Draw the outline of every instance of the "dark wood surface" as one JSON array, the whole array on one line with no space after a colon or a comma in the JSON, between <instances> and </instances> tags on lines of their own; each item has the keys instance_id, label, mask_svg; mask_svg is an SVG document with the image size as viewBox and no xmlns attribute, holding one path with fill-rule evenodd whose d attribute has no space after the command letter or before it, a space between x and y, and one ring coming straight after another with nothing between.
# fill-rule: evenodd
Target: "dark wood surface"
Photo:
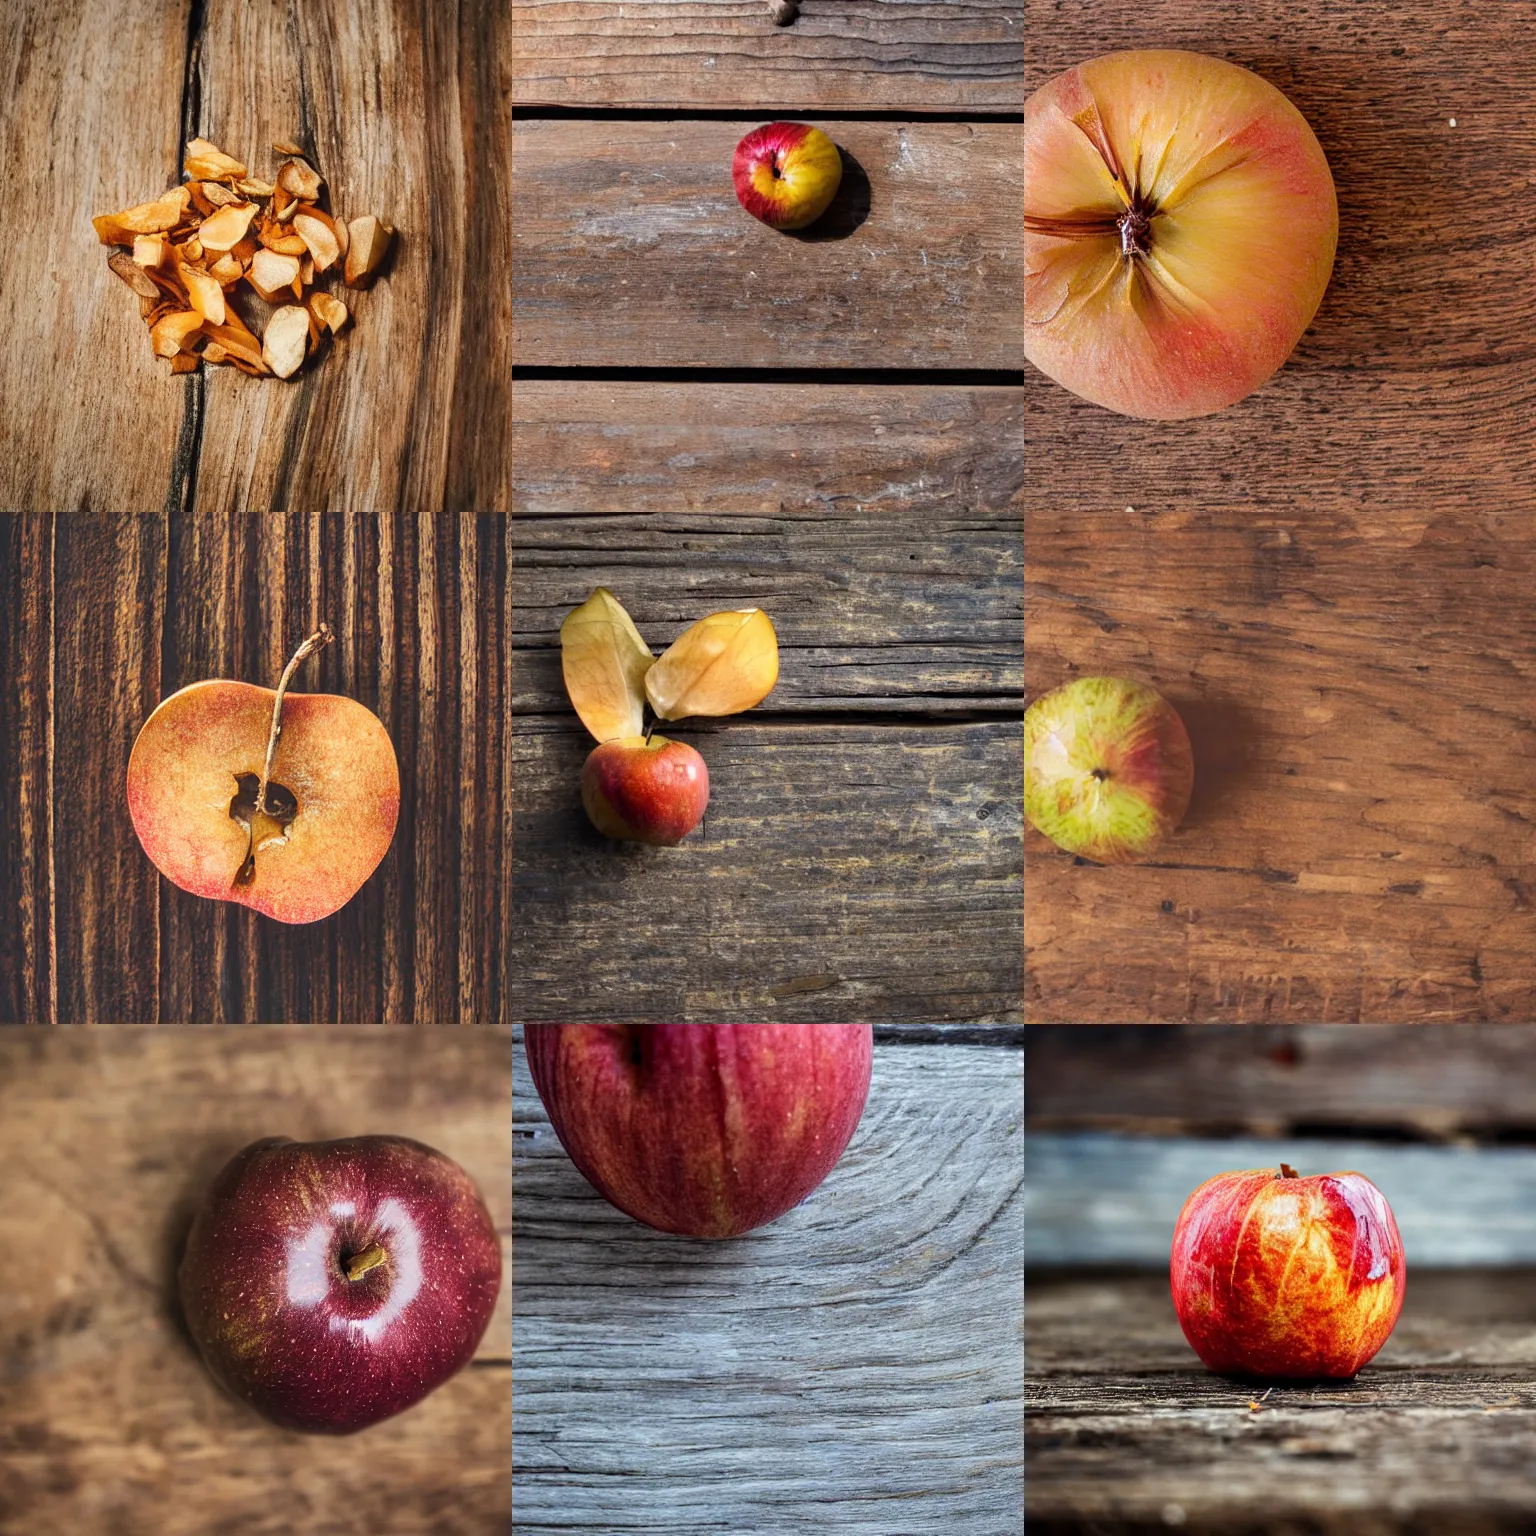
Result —
<instances>
[{"instance_id":1,"label":"dark wood surface","mask_svg":"<svg viewBox=\"0 0 1536 1536\"><path fill-rule=\"evenodd\" d=\"M245 1144L274 1133L304 1140L380 1132L412 1136L450 1155L474 1177L501 1232L510 1227L510 1035L507 1031L279 1030L0 1030L0 1296L0 1534L11 1536L84 1530L123 1536L204 1536L219 1530L250 1536L485 1536L508 1529L510 1487L510 1238L503 1244L504 1294L472 1364L419 1405L353 1438L299 1435L272 1427L214 1385L187 1335L175 1297L175 1270L194 1210L222 1165Z\"/></svg>"},{"instance_id":2,"label":"dark wood surface","mask_svg":"<svg viewBox=\"0 0 1536 1536\"><path fill-rule=\"evenodd\" d=\"M1529 1474L1529 1449L1536 1420L1536 1358L1529 1343L1536 1326L1536 1275L1527 1270L1412 1270L1400 1322L1381 1352L1351 1383L1264 1388L1207 1373L1181 1336L1164 1272L1032 1271L1026 1290L1026 1493L1029 1532L1128 1536L1175 1528L1207 1536L1441 1536L1487 1536L1528 1531L1536 1520L1536 1495Z\"/></svg>"},{"instance_id":3,"label":"dark wood surface","mask_svg":"<svg viewBox=\"0 0 1536 1536\"><path fill-rule=\"evenodd\" d=\"M1536 616L1528 597L1536 561L1536 306L1521 189L1536 175L1536 119L1526 85L1536 53L1524 6L1468 0L1252 5L1062 7L1028 0L1026 87L1099 52L1142 44L1210 51L1254 68L1287 93L1317 130L1338 184L1341 224L1338 264L1318 317L1289 364L1254 396L1218 416L1183 424L1138 424L1087 405L1033 372L1026 377L1026 652L1031 695L1079 674L1126 673L1153 681L1185 715L1195 746L1198 784L1188 821L1149 867L1110 870L1080 865L1028 834L1026 1011L1031 1022L1527 1020L1536 1016L1536 715L1530 699Z\"/></svg>"},{"instance_id":4,"label":"dark wood surface","mask_svg":"<svg viewBox=\"0 0 1536 1536\"><path fill-rule=\"evenodd\" d=\"M509 503L511 33L506 8L495 0L450 6L317 0L296 9L276 0L20 1L0 19L0 54L12 63L0 104L0 182L14 257L0 286L0 411L6 438L0 461L0 510L187 510L212 518L247 508L505 512ZM182 141L200 133L265 175L274 139L297 140L328 180L334 208L348 218L370 212L398 226L398 244L380 281L356 299L354 320L322 363L286 383L216 367L176 380L152 353L133 296L109 270L90 218L149 199L180 180Z\"/></svg>"},{"instance_id":5,"label":"dark wood surface","mask_svg":"<svg viewBox=\"0 0 1536 1536\"><path fill-rule=\"evenodd\" d=\"M510 810L507 625L508 522L499 516L176 514L40 514L0 517L0 897L0 1019L67 1022L495 1022L505 1012ZM225 676L273 686L289 654L323 617L339 640L305 665L297 690L347 693L378 713L393 740L401 771L402 815L383 864L343 910L318 924L291 926L181 892L159 876L136 841L125 806L125 765L137 731L161 698L197 679Z\"/></svg>"},{"instance_id":6,"label":"dark wood surface","mask_svg":"<svg viewBox=\"0 0 1536 1536\"><path fill-rule=\"evenodd\" d=\"M881 1030L869 1101L849 1149L818 1191L780 1220L732 1242L701 1243L652 1232L607 1205L573 1167L550 1128L519 1045L514 1054L513 1514L517 1533L779 1533L813 1531L831 1536L1021 1536L1023 1528L1023 1154L1021 1029L983 1031L995 1047L912 1041L917 1031Z\"/></svg>"}]
</instances>

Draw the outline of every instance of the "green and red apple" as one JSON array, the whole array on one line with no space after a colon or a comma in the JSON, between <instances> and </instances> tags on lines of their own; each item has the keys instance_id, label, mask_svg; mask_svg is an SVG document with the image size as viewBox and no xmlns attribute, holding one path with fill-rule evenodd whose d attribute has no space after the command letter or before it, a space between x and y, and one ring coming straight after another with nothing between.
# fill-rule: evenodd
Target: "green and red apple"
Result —
<instances>
[{"instance_id":1,"label":"green and red apple","mask_svg":"<svg viewBox=\"0 0 1536 1536\"><path fill-rule=\"evenodd\" d=\"M802 123L774 122L752 130L738 142L733 161L733 181L739 202L751 215L779 230L794 231L807 227L824 214L836 195L842 176L842 159L836 144L821 130Z\"/></svg>"},{"instance_id":2,"label":"green and red apple","mask_svg":"<svg viewBox=\"0 0 1536 1536\"><path fill-rule=\"evenodd\" d=\"M1078 396L1126 415L1157 419L1187 418L1217 411L1249 394L1281 367L1313 319L1330 279L1338 236L1337 199L1326 157L1305 118L1279 90L1256 74L1224 60L1177 50L1137 50L1097 57L1049 80L1032 95L1025 108L1025 352L1035 366Z\"/></svg>"},{"instance_id":3,"label":"green and red apple","mask_svg":"<svg viewBox=\"0 0 1536 1536\"><path fill-rule=\"evenodd\" d=\"M1405 1262L1401 1238L1387 1201L1373 1182L1355 1171L1301 1178L1283 1162L1279 1168L1225 1173L1205 1182L1188 1198L1173 1237L1170 1277L1174 1304L1184 1335L1204 1363L1214 1372L1275 1380L1350 1378L1379 1351L1393 1329L1404 1301Z\"/></svg>"},{"instance_id":4,"label":"green and red apple","mask_svg":"<svg viewBox=\"0 0 1536 1536\"><path fill-rule=\"evenodd\" d=\"M583 805L594 827L608 837L670 847L685 838L701 821L709 798L708 769L701 755L689 745L655 735L626 737L600 743L587 757L580 782Z\"/></svg>"},{"instance_id":5,"label":"green and red apple","mask_svg":"<svg viewBox=\"0 0 1536 1536\"><path fill-rule=\"evenodd\" d=\"M1025 811L1028 822L1066 852L1103 864L1134 863L1148 858L1177 826L1188 809L1194 778L1193 752L1182 718L1156 690L1140 682L1112 677L1086 677L1053 689L1030 704L1025 713Z\"/></svg>"}]
</instances>

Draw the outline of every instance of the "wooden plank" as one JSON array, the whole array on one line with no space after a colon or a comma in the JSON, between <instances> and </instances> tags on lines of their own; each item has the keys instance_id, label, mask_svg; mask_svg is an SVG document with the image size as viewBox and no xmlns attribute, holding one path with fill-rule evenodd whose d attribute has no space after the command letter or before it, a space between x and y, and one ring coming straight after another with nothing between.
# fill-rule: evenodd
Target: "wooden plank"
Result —
<instances>
[{"instance_id":1,"label":"wooden plank","mask_svg":"<svg viewBox=\"0 0 1536 1536\"><path fill-rule=\"evenodd\" d=\"M765 114L789 109L938 110L1022 108L1024 16L1018 0L804 0L792 25L777 28L763 0L515 0L511 19L516 40L515 85L517 103L596 107L760 108Z\"/></svg>"},{"instance_id":2,"label":"wooden plank","mask_svg":"<svg viewBox=\"0 0 1536 1536\"><path fill-rule=\"evenodd\" d=\"M201 1536L219 1528L269 1536L300 1530L333 1536L378 1529L407 1536L479 1536L509 1521L510 1283L472 1366L417 1407L353 1440L278 1432L215 1386L186 1337L174 1301L174 1272L195 1205L222 1164L243 1145L267 1133L309 1139L385 1131L423 1139L461 1162L476 1179L502 1232L510 1223L509 1033L507 1031L14 1031L0 1035L0 1159L8 1171L0 1244L0 1534L109 1529L124 1536Z\"/></svg>"},{"instance_id":3,"label":"wooden plank","mask_svg":"<svg viewBox=\"0 0 1536 1536\"><path fill-rule=\"evenodd\" d=\"M1301 1529L1322 1536L1414 1536L1431 1531L1486 1536L1528 1531L1536 1516L1528 1454L1536 1397L1529 1340L1536 1321L1531 1270L1437 1272L1415 1268L1398 1326L1380 1354L1355 1381L1321 1386L1276 1386L1252 1409L1261 1389L1204 1372L1180 1334L1163 1275L1032 1274L1027 1293L1027 1513L1030 1532L1061 1536L1088 1528L1114 1536L1178 1527L1201 1536L1286 1536Z\"/></svg>"},{"instance_id":4,"label":"wooden plank","mask_svg":"<svg viewBox=\"0 0 1536 1536\"><path fill-rule=\"evenodd\" d=\"M1528 601L1536 511L1533 374L1524 341L1534 301L1520 262L1526 234L1508 196L1508 167L1536 163L1525 78L1536 65L1536 49L1513 7L1452 0L1400 9L1315 2L1288 8L1282 33L1266 11L1222 0L1210 7L1160 7L1156 40L1216 51L1256 68L1288 93L1316 129L1338 181L1342 214L1338 265L1317 321L1287 367L1248 401L1207 420L1165 425L1132 422L1085 405L1034 373L1029 378L1026 606L1031 691L1091 672L1128 672L1157 683L1184 713L1196 744L1197 796L1188 821L1151 867L1114 871L1080 867L1029 837L1028 1010L1034 1022L1526 1020L1536 1015L1536 940L1532 672L1536 627ZM1033 5L1028 84L1147 30L1147 8L1117 1L1068 14ZM1451 245L1430 235L1435 206L1459 209ZM1427 68L1428 37L1455 37L1444 68ZM1407 176L1426 194L1406 208L1398 190Z\"/></svg>"},{"instance_id":5,"label":"wooden plank","mask_svg":"<svg viewBox=\"0 0 1536 1536\"><path fill-rule=\"evenodd\" d=\"M977 519L1006 513L1006 525L1018 531L1023 500L1024 426L1022 389L991 387L634 383L520 379L514 387L514 505L517 515L746 513L804 521L864 517L883 525L910 516Z\"/></svg>"},{"instance_id":6,"label":"wooden plank","mask_svg":"<svg viewBox=\"0 0 1536 1536\"><path fill-rule=\"evenodd\" d=\"M1345 1134L1367 1126L1382 1135L1433 1140L1528 1139L1536 1125L1536 1024L1469 1029L1459 1025L1384 1026L1365 1030L1294 1026L1130 1026L1081 1031L1072 1026L1033 1026L1030 1030L1029 1115L1033 1129L1058 1131L1089 1129L1172 1135L1288 1135Z\"/></svg>"},{"instance_id":7,"label":"wooden plank","mask_svg":"<svg viewBox=\"0 0 1536 1536\"><path fill-rule=\"evenodd\" d=\"M575 1171L551 1131L520 1052L514 1053L514 1499L518 1532L816 1531L838 1536L943 1530L961 1536L1016 1536L1023 1530L1021 1053L951 1045L878 1048L869 1103L850 1149L817 1194L782 1220L732 1243L704 1245L651 1232L606 1205ZM603 1305L593 1308L593 1279L601 1274Z\"/></svg>"},{"instance_id":8,"label":"wooden plank","mask_svg":"<svg viewBox=\"0 0 1536 1536\"><path fill-rule=\"evenodd\" d=\"M827 128L853 162L825 231L791 238L749 217L737 203L730 179L731 158L743 124L717 121L606 123L558 120L517 122L512 130L518 190L515 248L514 351L519 363L539 366L957 368L1013 370L1022 367L1022 206L1019 195L1023 127L1010 124L838 122Z\"/></svg>"},{"instance_id":9,"label":"wooden plank","mask_svg":"<svg viewBox=\"0 0 1536 1536\"><path fill-rule=\"evenodd\" d=\"M574 722L523 716L513 731L513 781L517 786L512 927L507 964L515 1020L745 1020L1018 1021L1021 951L1019 724L922 722L892 726L808 720L755 723L751 716L678 730L676 736L701 748L711 771L711 802L701 832L674 850L607 841L588 826L578 798L579 770L591 742Z\"/></svg>"},{"instance_id":10,"label":"wooden plank","mask_svg":"<svg viewBox=\"0 0 1536 1536\"><path fill-rule=\"evenodd\" d=\"M510 120L511 41L505 11L493 0L424 9L401 0L362 9L339 0L307 5L297 14L279 0L212 0L197 45L201 57L199 131L261 169L275 140L289 138L310 152L329 185L334 208L348 218L371 212L397 225L399 236L384 276L354 302L355 320L324 362L287 385L213 369L204 387L196 493L201 515L220 515L248 506L356 512L503 511L509 506Z\"/></svg>"},{"instance_id":11,"label":"wooden plank","mask_svg":"<svg viewBox=\"0 0 1536 1536\"><path fill-rule=\"evenodd\" d=\"M1071 1134L1033 1133L1026 1139L1031 1177L1025 1210L1030 1264L1136 1264L1166 1269L1174 1226L1188 1196L1207 1179L1231 1170L1277 1168L1282 1158L1304 1174L1353 1170L1365 1173L1387 1198L1397 1220L1411 1264L1449 1268L1493 1264L1536 1265L1536 1232L1529 1215L1536 1202L1536 1153L1528 1148L1483 1148L1399 1145L1352 1139L1343 1131L1331 1136L1210 1139L1160 1138L1092 1133Z\"/></svg>"},{"instance_id":12,"label":"wooden plank","mask_svg":"<svg viewBox=\"0 0 1536 1536\"><path fill-rule=\"evenodd\" d=\"M14 0L0 14L0 57L6 58L6 88L0 98L0 205L7 211L7 280L0 285L0 417L5 451L0 452L0 512L98 507L159 508L171 492L187 386L170 378L153 358L134 297L110 270L90 220L153 197L175 181L188 6L152 0Z\"/></svg>"}]
</instances>

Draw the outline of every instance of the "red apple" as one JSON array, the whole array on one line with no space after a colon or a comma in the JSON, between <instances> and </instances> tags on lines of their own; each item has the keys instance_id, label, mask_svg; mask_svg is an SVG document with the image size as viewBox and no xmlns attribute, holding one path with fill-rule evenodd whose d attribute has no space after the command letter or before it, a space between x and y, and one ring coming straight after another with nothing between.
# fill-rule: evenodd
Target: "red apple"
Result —
<instances>
[{"instance_id":1,"label":"red apple","mask_svg":"<svg viewBox=\"0 0 1536 1536\"><path fill-rule=\"evenodd\" d=\"M738 143L733 160L733 179L738 200L750 214L777 229L795 231L810 225L828 209L836 193L842 176L841 154L835 144L823 131L800 123L776 122L752 130Z\"/></svg>"},{"instance_id":2,"label":"red apple","mask_svg":"<svg viewBox=\"0 0 1536 1536\"><path fill-rule=\"evenodd\" d=\"M1368 1179L1355 1171L1301 1178L1284 1163L1279 1170L1229 1172L1206 1181L1188 1199L1174 1232L1171 1269L1173 1300L1184 1334L1203 1362L1213 1371L1274 1379L1352 1378L1383 1346L1402 1309L1406 1270L1401 1239L1385 1197Z\"/></svg>"},{"instance_id":3,"label":"red apple","mask_svg":"<svg viewBox=\"0 0 1536 1536\"><path fill-rule=\"evenodd\" d=\"M272 1137L247 1146L223 1169L194 1221L179 1274L182 1305L191 1334L215 1379L274 1423L312 1433L351 1433L403 1411L443 1384L471 1359L491 1317L501 1283L500 1246L495 1227L471 1179L454 1161L418 1142L394 1136L364 1136L310 1144Z\"/></svg>"},{"instance_id":4,"label":"red apple","mask_svg":"<svg viewBox=\"0 0 1536 1536\"><path fill-rule=\"evenodd\" d=\"M1025 108L1025 352L1034 365L1077 395L1126 415L1173 420L1217 411L1249 394L1281 366L1311 322L1330 279L1338 233L1337 199L1326 158L1306 120L1280 91L1257 75L1224 60L1171 49L1118 52L1076 66L1039 87Z\"/></svg>"},{"instance_id":5,"label":"red apple","mask_svg":"<svg viewBox=\"0 0 1536 1536\"><path fill-rule=\"evenodd\" d=\"M1192 793L1194 770L1191 744L1181 718L1162 696L1147 685L1119 678L1088 677L1065 684L1036 699L1025 711L1025 812L1029 823L1067 852L1104 864L1132 863L1149 857L1184 817Z\"/></svg>"},{"instance_id":6,"label":"red apple","mask_svg":"<svg viewBox=\"0 0 1536 1536\"><path fill-rule=\"evenodd\" d=\"M600 743L587 757L581 779L582 801L592 825L608 837L662 846L676 845L699 824L709 801L709 775L703 758L693 747L655 735L621 738Z\"/></svg>"},{"instance_id":7,"label":"red apple","mask_svg":"<svg viewBox=\"0 0 1536 1536\"><path fill-rule=\"evenodd\" d=\"M776 1219L811 1194L838 1162L860 1120L872 1075L872 1031L869 1025L587 1025L529 1024L525 1042L533 1079L559 1139L575 1165L604 1198L635 1219L663 1231L704 1238L733 1237Z\"/></svg>"}]
</instances>

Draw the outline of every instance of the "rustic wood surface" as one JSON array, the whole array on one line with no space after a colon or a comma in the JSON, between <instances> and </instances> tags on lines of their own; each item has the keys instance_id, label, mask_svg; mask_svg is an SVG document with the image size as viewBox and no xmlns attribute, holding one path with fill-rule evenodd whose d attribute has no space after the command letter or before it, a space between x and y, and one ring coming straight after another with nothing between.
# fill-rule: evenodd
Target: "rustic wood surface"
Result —
<instances>
[{"instance_id":1,"label":"rustic wood surface","mask_svg":"<svg viewBox=\"0 0 1536 1536\"><path fill-rule=\"evenodd\" d=\"M0 510L191 510L208 517L246 508L504 512L509 503L511 31L505 7L491 0L453 7L318 0L295 9L281 0L223 0L165 5L152 0L20 0L0 19L0 51L12 64L0 102L0 182L14 254L0 285ZM356 318L326 359L288 384L215 367L175 380L151 351L133 296L109 270L89 219L147 199L180 180L181 144L202 133L264 174L273 140L291 138L311 153L344 216L372 212L396 224L400 237L384 274L369 292L347 296Z\"/></svg>"},{"instance_id":2,"label":"rustic wood surface","mask_svg":"<svg viewBox=\"0 0 1536 1536\"><path fill-rule=\"evenodd\" d=\"M1181 1336L1163 1273L1031 1272L1027 1293L1027 1510L1030 1533L1126 1536L1175 1528L1205 1536L1483 1536L1529 1531L1536 1517L1528 1454L1536 1418L1536 1276L1529 1270L1458 1271L1413 1270L1399 1324L1381 1352L1352 1383L1262 1389L1205 1372Z\"/></svg>"},{"instance_id":3,"label":"rustic wood surface","mask_svg":"<svg viewBox=\"0 0 1536 1536\"><path fill-rule=\"evenodd\" d=\"M518 366L563 367L877 368L1018 370L1022 363L1022 205L1019 194L1022 128L1019 124L839 121L826 128L857 169L847 169L833 209L799 239L769 228L739 207L731 180L732 154L747 125L740 121L598 122L555 118L515 123L514 348Z\"/></svg>"},{"instance_id":4,"label":"rustic wood surface","mask_svg":"<svg viewBox=\"0 0 1536 1536\"><path fill-rule=\"evenodd\" d=\"M215 1530L250 1536L483 1536L506 1529L509 1515L510 1282L472 1365L412 1410L354 1438L303 1436L273 1428L215 1386L186 1335L175 1300L174 1273L195 1206L224 1162L246 1143L272 1133L310 1139L379 1132L409 1135L445 1151L472 1173L503 1233L510 1223L508 1031L413 1032L358 1030L43 1031L0 1031L0 1348L0 1533L110 1531L116 1536L204 1536Z\"/></svg>"},{"instance_id":5,"label":"rustic wood surface","mask_svg":"<svg viewBox=\"0 0 1536 1536\"><path fill-rule=\"evenodd\" d=\"M882 1031L869 1103L850 1149L817 1194L778 1222L734 1242L707 1245L652 1232L607 1206L575 1171L551 1131L519 1046L514 1048L513 1504L515 1532L667 1532L866 1533L870 1536L1017 1536L1022 1530L1022 1057L1016 1032L998 1032L1004 1048L900 1043Z\"/></svg>"},{"instance_id":6,"label":"rustic wood surface","mask_svg":"<svg viewBox=\"0 0 1536 1536\"><path fill-rule=\"evenodd\" d=\"M165 515L45 514L0 517L0 911L0 1019L92 1023L178 1021L496 1022L507 1006L505 970L510 809L507 629L508 522L499 516L178 514ZM295 681L298 691L347 693L378 712L395 745L403 783L400 822L385 861L349 905L324 922L293 927L181 892L159 876L134 837L124 802L124 772L135 735L160 698L195 680L221 676L274 685L289 654L322 617L339 635Z\"/></svg>"},{"instance_id":7,"label":"rustic wood surface","mask_svg":"<svg viewBox=\"0 0 1536 1536\"><path fill-rule=\"evenodd\" d=\"M1024 13L1019 0L803 0L791 25L775 27L766 0L511 0L517 103L610 108L759 108L765 112L819 108L918 110L1019 108L1023 98Z\"/></svg>"},{"instance_id":8,"label":"rustic wood surface","mask_svg":"<svg viewBox=\"0 0 1536 1536\"><path fill-rule=\"evenodd\" d=\"M1019 1018L1022 919L1019 775L1020 473L1016 389L533 382L516 385L518 493L531 515L514 519L514 891L509 972L515 1019L1009 1020ZM714 609L759 604L774 618L781 645L781 680L766 702L747 716L668 729L703 750L712 777L704 831L673 851L614 844L588 827L576 788L590 741L563 695L558 644L559 621L599 583L618 594L657 653L694 619Z\"/></svg>"},{"instance_id":9,"label":"rustic wood surface","mask_svg":"<svg viewBox=\"0 0 1536 1536\"><path fill-rule=\"evenodd\" d=\"M1327 1026L1125 1026L1082 1031L1072 1026L1034 1026L1030 1028L1028 1098L1030 1126L1039 1131L1111 1130L1137 1134L1216 1136L1236 1133L1277 1137L1369 1132L1385 1139L1437 1141L1481 1140L1526 1143L1536 1137L1536 1024L1512 1024L1481 1029L1457 1025L1408 1025L1346 1030Z\"/></svg>"},{"instance_id":10,"label":"rustic wood surface","mask_svg":"<svg viewBox=\"0 0 1536 1536\"><path fill-rule=\"evenodd\" d=\"M1536 1015L1536 712L1531 704L1536 617L1529 600L1536 534L1536 327L1521 190L1536 185L1536 120L1526 86L1536 53L1523 5L1465 0L1314 0L1275 11L1227 0L1204 6L1108 4L1067 8L1028 0L1027 89L1081 58L1140 43L1213 51L1257 70L1289 95L1316 129L1337 180L1342 220L1338 262L1320 313L1289 365L1250 399L1210 419L1174 424L1135 423L1089 406L1033 372L1027 377L1026 644L1031 695L1081 673L1127 673L1156 683L1185 715L1197 752L1196 798L1186 824L1150 867L1110 870L1078 865L1028 833L1026 1009L1031 1022L1528 1020Z\"/></svg>"}]
</instances>

